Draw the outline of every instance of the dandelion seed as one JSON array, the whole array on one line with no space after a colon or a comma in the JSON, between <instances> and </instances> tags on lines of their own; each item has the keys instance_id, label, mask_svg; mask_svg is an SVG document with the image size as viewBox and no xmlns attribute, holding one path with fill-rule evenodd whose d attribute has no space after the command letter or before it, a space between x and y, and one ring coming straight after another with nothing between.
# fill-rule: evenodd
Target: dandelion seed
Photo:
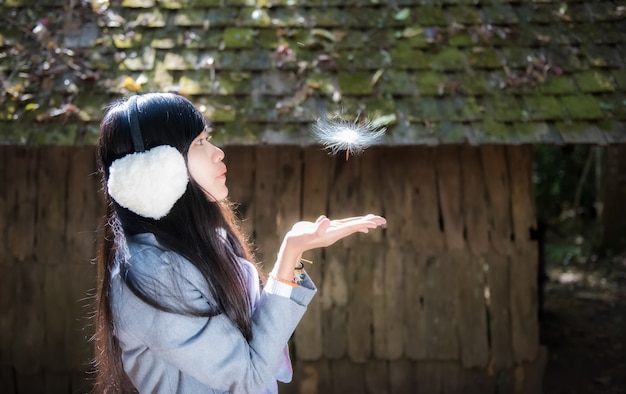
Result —
<instances>
[{"instance_id":1,"label":"dandelion seed","mask_svg":"<svg viewBox=\"0 0 626 394\"><path fill-rule=\"evenodd\" d=\"M346 160L348 160L350 155L354 155L362 153L365 149L379 141L385 133L386 128L379 128L370 121L359 122L358 118L353 122L348 121L340 118L335 119L319 118L312 127L312 131L316 139L330 151L329 154L334 155L344 150L346 154Z\"/></svg>"}]
</instances>

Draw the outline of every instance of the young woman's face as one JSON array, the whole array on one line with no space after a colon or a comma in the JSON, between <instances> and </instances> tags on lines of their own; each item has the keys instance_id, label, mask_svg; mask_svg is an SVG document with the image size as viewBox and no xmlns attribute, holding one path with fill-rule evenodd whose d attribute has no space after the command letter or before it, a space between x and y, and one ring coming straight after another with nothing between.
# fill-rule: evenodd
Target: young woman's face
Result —
<instances>
[{"instance_id":1,"label":"young woman's face","mask_svg":"<svg viewBox=\"0 0 626 394\"><path fill-rule=\"evenodd\" d=\"M220 149L209 142L210 134L205 130L197 136L191 144L187 155L189 172L191 176L204 190L207 194L208 198L213 201L218 200L222 200L228 196L228 189L226 185L226 167L223 162L224 156L224 152Z\"/></svg>"}]
</instances>

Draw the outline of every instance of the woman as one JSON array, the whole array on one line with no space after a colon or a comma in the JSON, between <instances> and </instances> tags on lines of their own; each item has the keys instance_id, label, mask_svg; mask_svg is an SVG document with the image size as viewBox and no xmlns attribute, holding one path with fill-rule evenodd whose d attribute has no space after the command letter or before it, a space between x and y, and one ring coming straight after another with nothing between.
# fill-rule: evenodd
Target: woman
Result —
<instances>
[{"instance_id":1,"label":"woman","mask_svg":"<svg viewBox=\"0 0 626 394\"><path fill-rule=\"evenodd\" d=\"M290 382L292 373L287 343L316 291L301 262L302 252L327 246L355 232L364 232L385 224L385 218L374 215L337 220L321 217L315 222L297 222L283 239L274 267L267 277L256 265L245 240L239 231L227 200L226 171L223 151L210 143L210 134L202 114L186 99L179 95L151 93L113 104L103 119L97 153L107 211L98 263L98 283L96 325L96 391L106 393L136 390L142 393L277 393L277 381Z\"/></svg>"}]
</instances>

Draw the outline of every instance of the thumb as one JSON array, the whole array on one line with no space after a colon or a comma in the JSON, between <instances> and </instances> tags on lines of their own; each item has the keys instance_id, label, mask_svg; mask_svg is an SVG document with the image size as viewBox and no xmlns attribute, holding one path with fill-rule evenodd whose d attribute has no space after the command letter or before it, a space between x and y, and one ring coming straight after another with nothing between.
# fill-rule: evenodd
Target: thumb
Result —
<instances>
[{"instance_id":1,"label":"thumb","mask_svg":"<svg viewBox=\"0 0 626 394\"><path fill-rule=\"evenodd\" d=\"M315 231L317 235L321 236L322 235L326 232L330 225L331 221L327 218L323 216L321 216L316 222L317 227Z\"/></svg>"}]
</instances>

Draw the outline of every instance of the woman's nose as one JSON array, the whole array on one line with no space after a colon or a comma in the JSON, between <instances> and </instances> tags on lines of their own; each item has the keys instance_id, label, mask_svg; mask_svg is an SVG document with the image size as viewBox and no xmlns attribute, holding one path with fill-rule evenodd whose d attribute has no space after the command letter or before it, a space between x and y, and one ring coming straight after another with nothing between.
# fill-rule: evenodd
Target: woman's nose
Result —
<instances>
[{"instance_id":1,"label":"woman's nose","mask_svg":"<svg viewBox=\"0 0 626 394\"><path fill-rule=\"evenodd\" d=\"M221 161L224 159L225 155L224 151L218 147L216 146L214 146L216 151L215 152L215 158L217 162Z\"/></svg>"}]
</instances>

